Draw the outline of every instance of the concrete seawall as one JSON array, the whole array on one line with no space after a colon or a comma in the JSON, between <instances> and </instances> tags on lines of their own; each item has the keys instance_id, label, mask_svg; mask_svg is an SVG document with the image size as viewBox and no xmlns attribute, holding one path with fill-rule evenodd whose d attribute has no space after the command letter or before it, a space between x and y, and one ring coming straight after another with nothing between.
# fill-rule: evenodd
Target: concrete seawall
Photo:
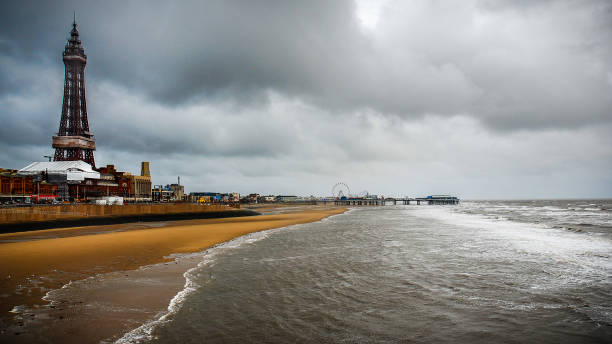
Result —
<instances>
[{"instance_id":1,"label":"concrete seawall","mask_svg":"<svg viewBox=\"0 0 612 344\"><path fill-rule=\"evenodd\" d=\"M216 218L260 215L256 211L236 209L221 205L174 204L116 205L88 205L71 205L31 207L23 208L8 208L0 209L0 233L4 233L35 230L66 227L113 224L135 222L168 221L175 220Z\"/></svg>"}]
</instances>

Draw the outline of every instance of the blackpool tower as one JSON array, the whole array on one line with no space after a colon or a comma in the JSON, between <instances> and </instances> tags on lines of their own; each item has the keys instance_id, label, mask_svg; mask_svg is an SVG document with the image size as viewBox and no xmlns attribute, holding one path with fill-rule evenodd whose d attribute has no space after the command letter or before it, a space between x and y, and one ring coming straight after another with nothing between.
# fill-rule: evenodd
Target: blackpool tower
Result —
<instances>
[{"instance_id":1,"label":"blackpool tower","mask_svg":"<svg viewBox=\"0 0 612 344\"><path fill-rule=\"evenodd\" d=\"M77 28L76 20L74 20L71 32L63 54L63 59L65 66L65 76L63 102L59 131L52 139L52 147L55 148L54 161L71 161L82 160L95 168L93 151L95 150L95 139L89 128L86 103L84 71L87 59L83 49Z\"/></svg>"}]
</instances>

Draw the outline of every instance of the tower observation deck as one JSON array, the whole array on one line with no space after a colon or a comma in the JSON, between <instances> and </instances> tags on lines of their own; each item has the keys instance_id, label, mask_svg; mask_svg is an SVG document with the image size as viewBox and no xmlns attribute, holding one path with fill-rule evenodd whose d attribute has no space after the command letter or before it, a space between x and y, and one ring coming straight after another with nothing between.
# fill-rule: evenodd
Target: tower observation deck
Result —
<instances>
[{"instance_id":1,"label":"tower observation deck","mask_svg":"<svg viewBox=\"0 0 612 344\"><path fill-rule=\"evenodd\" d=\"M65 65L65 78L62 110L58 134L52 137L52 147L55 148L54 161L71 161L82 160L95 168L93 151L95 150L95 136L90 132L87 114L84 71L87 59L80 39L75 18L63 55L63 61Z\"/></svg>"}]
</instances>

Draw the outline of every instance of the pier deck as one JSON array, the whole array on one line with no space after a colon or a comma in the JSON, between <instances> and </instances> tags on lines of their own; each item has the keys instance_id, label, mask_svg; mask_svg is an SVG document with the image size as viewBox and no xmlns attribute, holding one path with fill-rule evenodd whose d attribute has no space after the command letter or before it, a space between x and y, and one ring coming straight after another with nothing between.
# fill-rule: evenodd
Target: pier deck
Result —
<instances>
[{"instance_id":1,"label":"pier deck","mask_svg":"<svg viewBox=\"0 0 612 344\"><path fill-rule=\"evenodd\" d=\"M458 197L450 196L446 196L442 197L438 196L430 196L426 197L410 197L396 198L392 197L386 198L358 198L336 199L330 199L306 201L306 203L315 205L317 204L324 205L333 204L339 206L373 206L396 205L408 205L412 204L421 205L421 204L428 205L455 205L459 204L460 200Z\"/></svg>"}]
</instances>

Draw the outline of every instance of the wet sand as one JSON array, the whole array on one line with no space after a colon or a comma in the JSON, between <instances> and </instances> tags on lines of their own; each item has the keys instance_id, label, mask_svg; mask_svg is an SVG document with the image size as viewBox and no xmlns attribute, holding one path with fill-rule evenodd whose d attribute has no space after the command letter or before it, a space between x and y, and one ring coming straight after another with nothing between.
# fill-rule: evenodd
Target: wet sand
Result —
<instances>
[{"instance_id":1,"label":"wet sand","mask_svg":"<svg viewBox=\"0 0 612 344\"><path fill-rule=\"evenodd\" d=\"M145 223L60 229L0 235L0 305L3 316L0 325L0 342L40 342L96 343L106 339L117 339L119 335L158 315L166 310L170 300L184 285L183 273L198 263L198 257L175 259L170 254L197 252L252 232L315 221L344 211L346 209L309 206L286 213L249 217L179 221L164 223ZM54 289L49 296L54 301L50 304L40 299L49 291ZM7 313L17 305L17 314Z\"/></svg>"}]
</instances>

